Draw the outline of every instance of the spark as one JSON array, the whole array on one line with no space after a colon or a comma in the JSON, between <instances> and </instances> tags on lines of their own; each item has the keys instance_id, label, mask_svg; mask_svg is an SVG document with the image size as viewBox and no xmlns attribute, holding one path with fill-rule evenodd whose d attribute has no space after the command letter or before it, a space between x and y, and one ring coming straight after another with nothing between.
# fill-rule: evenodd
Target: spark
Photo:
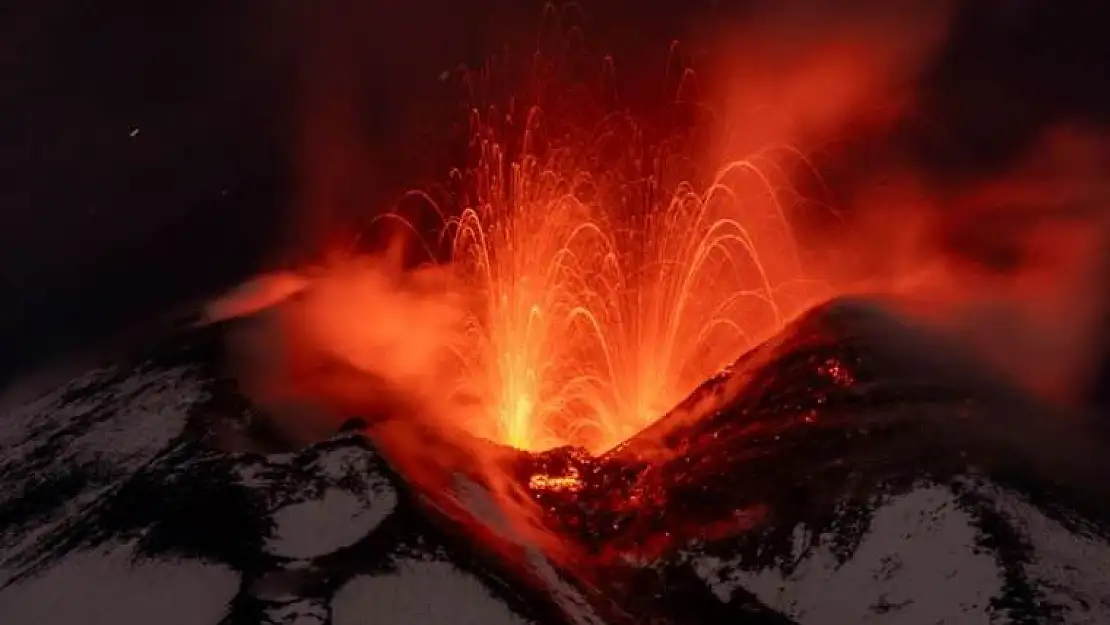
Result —
<instances>
[{"instance_id":1,"label":"spark","mask_svg":"<svg viewBox=\"0 0 1110 625\"><path fill-rule=\"evenodd\" d=\"M532 475L529 480L529 488L534 491L569 492L579 492L583 487L583 483L579 472L575 469L571 468L566 475L558 475L536 474Z\"/></svg>"}]
</instances>

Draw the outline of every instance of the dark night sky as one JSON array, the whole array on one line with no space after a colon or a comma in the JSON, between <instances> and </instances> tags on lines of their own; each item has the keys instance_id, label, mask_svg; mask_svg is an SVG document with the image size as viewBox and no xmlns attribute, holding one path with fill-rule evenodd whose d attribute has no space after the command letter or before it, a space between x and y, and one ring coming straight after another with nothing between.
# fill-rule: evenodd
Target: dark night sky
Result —
<instances>
[{"instance_id":1,"label":"dark night sky","mask_svg":"<svg viewBox=\"0 0 1110 625\"><path fill-rule=\"evenodd\" d=\"M188 3L153 3L136 0L22 0L0 20L0 103L0 241L0 379L28 363L76 346L232 281L273 259L274 244L286 237L296 112L303 111L305 84L328 84L320 100L348 98L360 117L360 140L380 146L374 154L387 154L400 143L406 111L433 92L437 73L462 61L474 61L520 29L506 27L534 19L533 3L498 0L451 2L440 0L372 3L353 0L198 0ZM1100 3L1075 0L973 1L978 8L962 12L951 41L924 85L929 113L962 140L955 144L913 143L922 161L940 170L973 171L1005 163L1044 126L1062 118L1104 123L1110 118L1110 90L1104 75L1110 64L1110 44ZM677 2L653 15L597 8L598 19L665 45L676 16L698 3ZM382 194L390 184L388 162L378 161L386 175L371 183Z\"/></svg>"}]
</instances>

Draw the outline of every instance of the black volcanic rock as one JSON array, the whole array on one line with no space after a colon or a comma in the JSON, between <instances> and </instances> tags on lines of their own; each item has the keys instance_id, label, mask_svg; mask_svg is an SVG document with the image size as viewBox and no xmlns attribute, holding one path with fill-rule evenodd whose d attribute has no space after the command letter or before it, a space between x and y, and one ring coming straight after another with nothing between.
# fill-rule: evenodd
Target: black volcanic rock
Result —
<instances>
[{"instance_id":1,"label":"black volcanic rock","mask_svg":"<svg viewBox=\"0 0 1110 625\"><path fill-rule=\"evenodd\" d=\"M264 417L221 370L224 325L179 330L139 356L88 373L32 400L5 400L0 428L4 481L0 504L0 623L19 625L43 623L412 623L662 625L770 623L1100 623L1110 619L1110 530L1098 431L1051 411L959 355L959 350L863 302L841 302L817 309L704 385L653 426L601 458L568 447L534 455L500 450L506 477L516 480L571 558L556 555L507 531L489 483L466 473L463 450L449 460L442 489L418 490L373 443L375 428L353 414L333 437L301 449L266 429Z\"/></svg>"}]
</instances>

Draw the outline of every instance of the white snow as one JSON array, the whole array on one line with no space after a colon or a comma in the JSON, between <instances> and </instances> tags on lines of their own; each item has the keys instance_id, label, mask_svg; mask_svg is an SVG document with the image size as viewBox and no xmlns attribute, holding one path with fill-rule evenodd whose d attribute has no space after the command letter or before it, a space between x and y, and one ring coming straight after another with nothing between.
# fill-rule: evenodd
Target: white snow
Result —
<instances>
[{"instance_id":1,"label":"white snow","mask_svg":"<svg viewBox=\"0 0 1110 625\"><path fill-rule=\"evenodd\" d=\"M475 577L445 562L424 562L413 560L404 560L397 563L398 572L384 575L356 577L337 591L332 602L334 625L527 625L527 621L512 611L507 605L500 601Z\"/></svg>"},{"instance_id":2,"label":"white snow","mask_svg":"<svg viewBox=\"0 0 1110 625\"><path fill-rule=\"evenodd\" d=\"M102 369L91 372L28 403L4 407L5 413L0 421L0 446L6 448L2 464L14 466L32 453L51 436L68 436L63 456L54 458L55 466L66 462L105 459L117 463L135 464L151 458L182 432L191 407L208 397L203 384L188 367L142 370L122 380L68 403L64 395L69 391L85 389L108 378L116 372L112 369ZM63 431L76 420L95 412L104 415L87 429L69 433Z\"/></svg>"},{"instance_id":3,"label":"white snow","mask_svg":"<svg viewBox=\"0 0 1110 625\"><path fill-rule=\"evenodd\" d=\"M1032 547L1033 559L1024 567L1027 578L1039 588L1049 604L1063 607L1067 612L1064 620L1071 625L1096 625L1110 623L1110 542L1092 533L1076 533L1047 516L1026 500L1015 493L986 485L979 485L980 489L994 500L997 509L1019 528L1022 534Z\"/></svg>"},{"instance_id":4,"label":"white snow","mask_svg":"<svg viewBox=\"0 0 1110 625\"><path fill-rule=\"evenodd\" d=\"M719 597L726 600L737 586L742 586L773 608L784 612L803 625L840 625L848 623L891 625L992 625L989 601L1002 590L1003 580L993 557L976 547L977 531L970 516L958 508L953 494L943 487L923 487L886 504L876 512L871 530L848 562L839 567L824 538L814 550L804 550L809 538L803 525L795 529L797 568L787 575L776 569L745 571L741 562L725 562L709 557L694 557L691 562Z\"/></svg>"},{"instance_id":5,"label":"white snow","mask_svg":"<svg viewBox=\"0 0 1110 625\"><path fill-rule=\"evenodd\" d=\"M114 415L72 442L71 454L87 457L107 457L115 462L144 461L162 450L183 431L191 408L209 396L202 382L187 367L167 370L158 370L129 377L108 392L105 408Z\"/></svg>"},{"instance_id":6,"label":"white snow","mask_svg":"<svg viewBox=\"0 0 1110 625\"><path fill-rule=\"evenodd\" d=\"M336 482L354 475L362 477L364 481L368 482L370 487L376 490L393 488L387 480L381 476L376 464L382 460L376 453L369 453L364 449L356 447L346 447L329 451L313 463L313 473L322 477Z\"/></svg>"},{"instance_id":7,"label":"white snow","mask_svg":"<svg viewBox=\"0 0 1110 625\"><path fill-rule=\"evenodd\" d=\"M128 545L117 545L108 549L75 553L38 576L0 591L0 623L7 625L150 625L213 625L225 615L230 601L238 591L239 575L228 568L196 561L156 561L132 562L133 551Z\"/></svg>"},{"instance_id":8,"label":"white snow","mask_svg":"<svg viewBox=\"0 0 1110 625\"><path fill-rule=\"evenodd\" d=\"M111 368L94 370L31 401L6 405L0 419L0 449L5 449L0 464L4 479L0 491L0 503L21 496L25 489L60 472L84 470L95 476L102 467L114 473L113 483L118 484L153 460L173 440L183 432L191 408L208 397L202 381L187 367L168 369L141 369L129 377L94 391L93 386L106 381L117 372ZM19 553L96 502L115 486L93 480L48 518L17 536L0 536L6 543L0 553L0 563ZM60 438L60 446L47 458L36 458L52 438ZM89 395L67 403L66 392L86 390ZM90 418L87 427L73 427L77 419Z\"/></svg>"},{"instance_id":9,"label":"white snow","mask_svg":"<svg viewBox=\"0 0 1110 625\"><path fill-rule=\"evenodd\" d=\"M392 489L374 492L369 506L366 500L346 491L332 488L326 490L321 498L290 505L278 510L272 517L277 527L267 543L267 551L275 555L293 558L309 558L329 553L350 545L368 535L385 520L397 506L397 494Z\"/></svg>"},{"instance_id":10,"label":"white snow","mask_svg":"<svg viewBox=\"0 0 1110 625\"><path fill-rule=\"evenodd\" d=\"M511 521L488 490L461 475L456 474L454 488L455 499L477 520L496 533L498 537L523 549L526 560L555 602L572 623L583 625L604 625L602 620L597 616L582 593L560 576L558 572L543 553L539 547L515 530Z\"/></svg>"},{"instance_id":11,"label":"white snow","mask_svg":"<svg viewBox=\"0 0 1110 625\"><path fill-rule=\"evenodd\" d=\"M494 532L498 537L518 546L524 546L528 541L515 530L511 521L498 505L491 493L486 489L461 474L455 474L453 493L455 500L475 519Z\"/></svg>"},{"instance_id":12,"label":"white snow","mask_svg":"<svg viewBox=\"0 0 1110 625\"><path fill-rule=\"evenodd\" d=\"M300 593L301 589L319 580L324 575L312 566L311 562L302 560L289 562L282 568L263 574L252 582L247 590L250 595L261 601L274 604L281 604L295 601L301 598Z\"/></svg>"}]
</instances>

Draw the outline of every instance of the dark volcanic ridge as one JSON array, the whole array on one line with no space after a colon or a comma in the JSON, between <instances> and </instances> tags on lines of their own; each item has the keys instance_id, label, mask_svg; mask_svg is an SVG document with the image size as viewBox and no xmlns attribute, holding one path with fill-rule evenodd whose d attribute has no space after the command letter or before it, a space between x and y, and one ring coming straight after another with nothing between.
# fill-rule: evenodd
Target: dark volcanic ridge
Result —
<instances>
[{"instance_id":1,"label":"dark volcanic ridge","mask_svg":"<svg viewBox=\"0 0 1110 625\"><path fill-rule=\"evenodd\" d=\"M50 605L26 599L50 590L94 552L111 554L113 567L145 567L158 562L201 562L236 581L209 596L228 603L221 623L353 623L359 614L374 614L382 623L453 622L455 606L479 602L489 611L467 616L492 625L826 623L871 620L898 624L1004 615L1001 623L1097 623L1110 605L1110 518L1103 479L1110 467L1096 451L1107 442L1078 419L1053 411L990 373L940 337L908 325L869 301L836 301L814 310L704 384L655 424L601 457L570 448L532 455L487 444L459 446L432 428L418 431L428 445L426 472L415 479L389 447L382 415L350 414L334 437L300 448L272 426L224 369L226 338L237 322L184 328L142 357L91 373L10 414L0 435L10 451L0 462L8 481L0 496L0 537L12 547L0 553L0 615L11 606ZM515 482L521 500L509 501L549 542L507 531L496 478ZM935 597L913 589L934 588L946 589ZM421 612L430 601L440 612Z\"/></svg>"}]
</instances>

